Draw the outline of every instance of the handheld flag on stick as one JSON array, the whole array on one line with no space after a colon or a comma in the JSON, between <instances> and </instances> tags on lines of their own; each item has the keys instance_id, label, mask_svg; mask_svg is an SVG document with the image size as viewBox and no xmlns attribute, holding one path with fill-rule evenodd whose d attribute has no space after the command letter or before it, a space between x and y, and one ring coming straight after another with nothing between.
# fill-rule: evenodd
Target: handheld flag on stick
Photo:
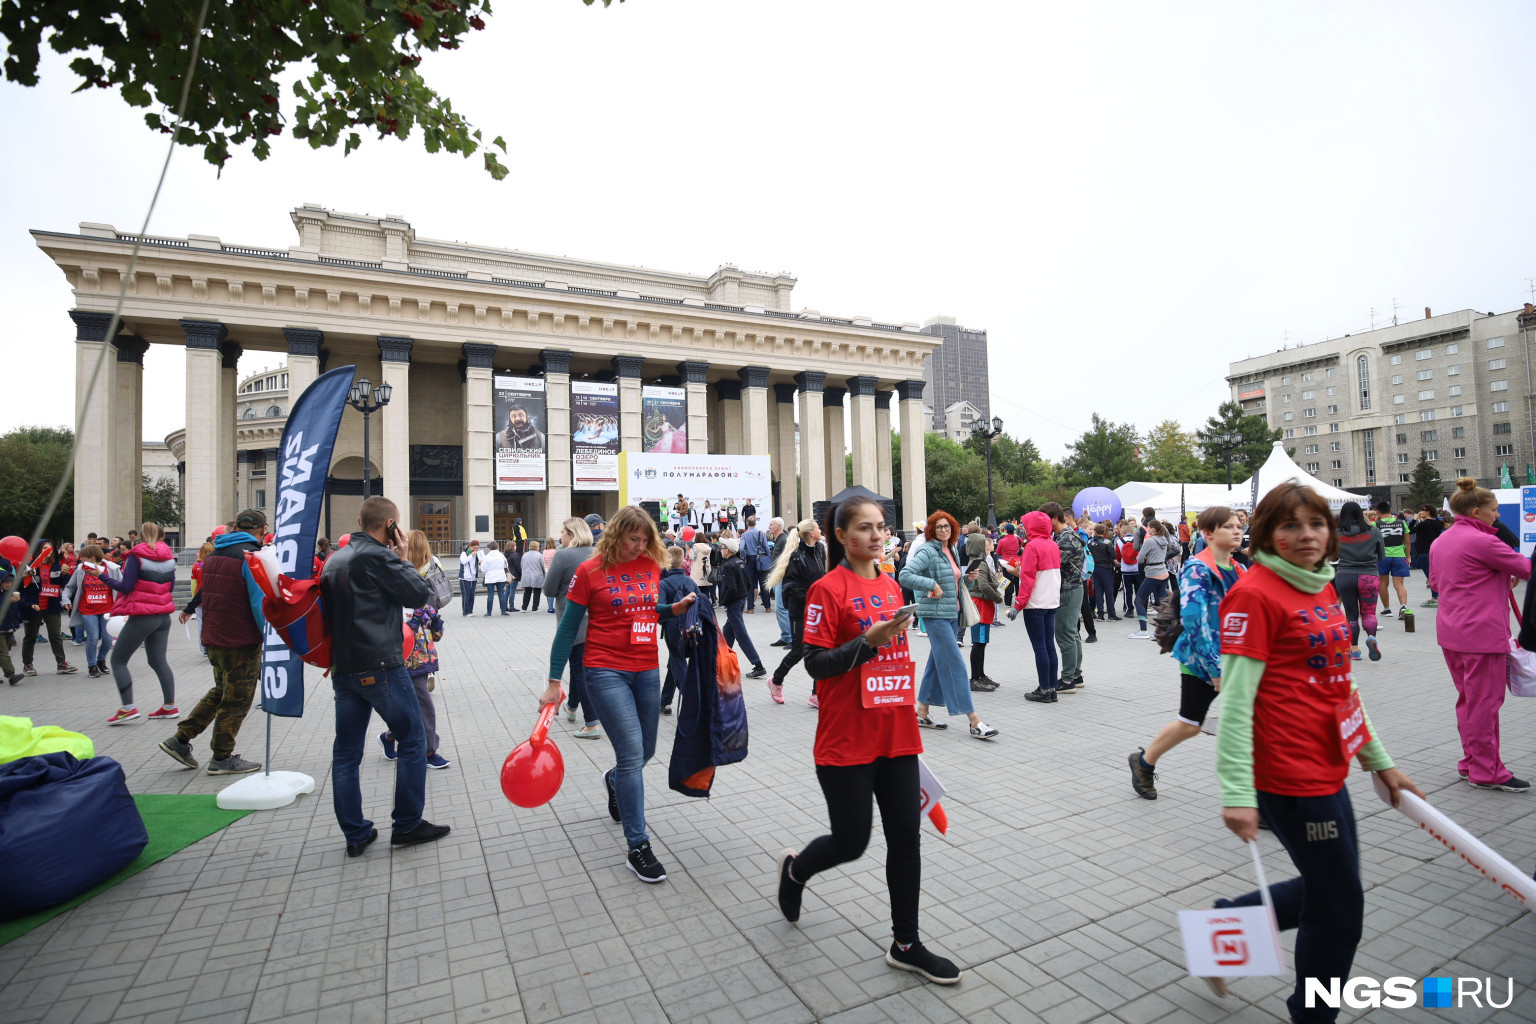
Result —
<instances>
[{"instance_id":1,"label":"handheld flag on stick","mask_svg":"<svg viewBox=\"0 0 1536 1024\"><path fill-rule=\"evenodd\" d=\"M945 787L938 781L921 757L918 757L920 793L920 814L928 815L937 829L943 834L947 834L948 826L947 816L939 802L946 791Z\"/></svg>"}]
</instances>

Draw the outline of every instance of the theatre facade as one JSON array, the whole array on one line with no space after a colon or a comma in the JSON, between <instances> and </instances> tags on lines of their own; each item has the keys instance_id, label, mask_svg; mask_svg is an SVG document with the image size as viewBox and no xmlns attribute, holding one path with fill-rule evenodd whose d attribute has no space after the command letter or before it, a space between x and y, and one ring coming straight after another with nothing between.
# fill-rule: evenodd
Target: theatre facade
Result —
<instances>
[{"instance_id":1,"label":"theatre facade","mask_svg":"<svg viewBox=\"0 0 1536 1024\"><path fill-rule=\"evenodd\" d=\"M553 533L569 515L615 511L618 488L582 469L581 448L613 428L602 403L617 413L617 445L626 451L659 450L662 436L686 454L763 455L770 459L775 511L791 523L850 481L892 495L892 431L909 439L902 467L902 519L908 524L927 515L923 458L911 451L923 436L923 360L941 340L913 325L790 310L794 278L723 267L704 277L421 238L402 218L357 216L306 204L291 213L299 242L288 249L229 244L210 236L139 238L103 224L81 223L77 232L32 231L37 244L64 273L74 292L77 410L85 411L74 488L76 532L123 532L141 518L143 355L152 344L183 347L186 361L185 433L175 439L185 496L186 538L199 539L261 491L275 498L280 421L256 447L237 429L245 366L286 361L286 393L294 400L325 369L356 364L357 376L392 387L390 403L371 417L367 455L371 492L395 499L408 523L441 543L506 537L515 516L523 516L530 537ZM365 445L362 414L347 410L327 475L329 532L350 529L363 493ZM543 474L507 473L509 445L535 443L545 459ZM105 336L135 241L141 243L116 336ZM92 400L85 393L103 346L110 347Z\"/></svg>"}]
</instances>

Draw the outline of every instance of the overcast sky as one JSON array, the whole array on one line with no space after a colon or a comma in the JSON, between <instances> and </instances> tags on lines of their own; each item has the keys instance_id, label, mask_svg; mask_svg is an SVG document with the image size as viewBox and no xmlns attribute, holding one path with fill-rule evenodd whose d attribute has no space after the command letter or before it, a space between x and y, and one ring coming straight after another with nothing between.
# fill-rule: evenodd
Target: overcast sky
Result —
<instances>
[{"instance_id":1,"label":"overcast sky","mask_svg":"<svg viewBox=\"0 0 1536 1024\"><path fill-rule=\"evenodd\" d=\"M474 160L424 153L418 141L370 141L347 159L283 138L265 163L239 153L219 178L196 150L178 150L150 232L283 248L297 243L288 211L306 201L349 212L404 215L420 235L705 274L722 264L797 275L794 306L901 323L943 314L990 332L993 405L1011 434L1029 436L1054 460L1096 412L1144 429L1169 416L1193 429L1223 400L1228 361L1364 328L1424 309L1506 311L1531 298L1526 278L1536 277L1536 134L1533 130L1535 3L1096 4L669 0L633 0L606 10L571 0L499 0L488 28L460 50L427 57L421 71L489 136L506 136L512 175L496 184ZM137 231L165 146L115 94L70 94L76 78L54 57L37 89L0 85L8 158L0 166L0 248L10 325L0 350L29 371L0 405L0 427L68 421L72 413L74 361L68 285L26 232L98 221ZM183 350L165 347L146 358L145 438L160 439L184 423Z\"/></svg>"}]
</instances>

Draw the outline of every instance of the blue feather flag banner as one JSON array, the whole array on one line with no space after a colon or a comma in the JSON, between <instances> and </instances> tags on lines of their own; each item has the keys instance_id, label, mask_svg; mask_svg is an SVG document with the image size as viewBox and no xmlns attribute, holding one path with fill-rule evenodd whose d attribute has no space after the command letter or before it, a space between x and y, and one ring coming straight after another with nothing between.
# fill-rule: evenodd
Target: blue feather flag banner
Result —
<instances>
[{"instance_id":1,"label":"blue feather flag banner","mask_svg":"<svg viewBox=\"0 0 1536 1024\"><path fill-rule=\"evenodd\" d=\"M356 368L347 365L328 371L311 383L292 406L283 433L277 470L278 482L273 518L274 546L281 573L296 582L311 579L326 485L336 437ZM279 634L269 618L264 637L261 682L261 707L266 713L287 717L302 717L304 704L303 655L308 652L290 647L290 641L307 648L306 636L321 636L319 620L312 629L289 630L289 641ZM317 602L310 615L321 616L324 609Z\"/></svg>"}]
</instances>

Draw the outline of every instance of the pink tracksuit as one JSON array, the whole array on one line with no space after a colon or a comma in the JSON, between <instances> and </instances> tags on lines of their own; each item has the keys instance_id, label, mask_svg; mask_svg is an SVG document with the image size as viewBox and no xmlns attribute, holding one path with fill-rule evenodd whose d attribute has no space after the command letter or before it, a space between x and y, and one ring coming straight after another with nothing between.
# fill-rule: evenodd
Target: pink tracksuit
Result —
<instances>
[{"instance_id":1,"label":"pink tracksuit","mask_svg":"<svg viewBox=\"0 0 1536 1024\"><path fill-rule=\"evenodd\" d=\"M1437 637L1458 692L1456 715L1464 755L1458 766L1474 784L1502 783L1512 776L1499 757L1499 716L1506 690L1506 667L1510 649L1510 578L1530 579L1532 563L1500 541L1492 528L1470 517L1458 516L1453 525L1430 548L1430 586L1438 591Z\"/></svg>"}]
</instances>

